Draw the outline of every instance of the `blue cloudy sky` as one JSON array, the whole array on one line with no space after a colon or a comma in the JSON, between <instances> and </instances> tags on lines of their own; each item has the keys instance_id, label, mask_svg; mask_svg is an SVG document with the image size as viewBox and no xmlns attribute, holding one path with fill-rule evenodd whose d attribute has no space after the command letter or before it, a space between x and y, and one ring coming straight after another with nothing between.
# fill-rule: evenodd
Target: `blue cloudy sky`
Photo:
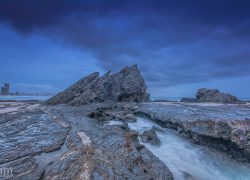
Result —
<instances>
[{"instance_id":1,"label":"blue cloudy sky","mask_svg":"<svg viewBox=\"0 0 250 180\"><path fill-rule=\"evenodd\" d=\"M94 71L98 71L102 74L109 70L116 71L127 65L137 64L147 83L151 96L166 96L170 97L183 96L192 96L199 87L215 88L232 93L240 97L250 97L250 1L246 0L171 0L125 0L121 1L115 0L23 0L0 0L0 82L10 82L12 86L12 91L48 93L54 93L62 90L82 77Z\"/></svg>"}]
</instances>

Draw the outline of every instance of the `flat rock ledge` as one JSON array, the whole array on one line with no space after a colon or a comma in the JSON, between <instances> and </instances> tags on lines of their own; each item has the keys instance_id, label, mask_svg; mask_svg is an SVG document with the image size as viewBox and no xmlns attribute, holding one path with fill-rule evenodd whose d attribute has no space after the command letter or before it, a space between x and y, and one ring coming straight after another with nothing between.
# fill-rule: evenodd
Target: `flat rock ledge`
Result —
<instances>
[{"instance_id":1,"label":"flat rock ledge","mask_svg":"<svg viewBox=\"0 0 250 180\"><path fill-rule=\"evenodd\" d=\"M80 107L62 106L46 106L39 104L32 104L25 102L21 103L15 103L0 105L0 121L1 127L0 140L1 144L0 149L0 168L11 168L13 173L12 177L7 177L4 179L9 179L38 180L43 179L48 180L55 179L92 179L96 180L103 179L154 179L173 180L172 174L165 164L156 157L145 147L139 143L138 137L138 133L134 131L130 131L128 127L113 125L106 125L101 121L88 117L89 112L94 112L99 108L103 108L104 104L93 104Z\"/></svg>"},{"instance_id":2,"label":"flat rock ledge","mask_svg":"<svg viewBox=\"0 0 250 180\"><path fill-rule=\"evenodd\" d=\"M0 107L0 140L1 144L0 148L0 152L3 156L0 157L0 168L12 168L13 176L8 179L30 179L34 180L39 179L86 179L173 179L172 173L165 164L156 157L143 145L138 140L138 133L129 129L127 123L136 121L135 116L145 116L163 127L175 129L182 135L199 144L206 145L226 153L231 157L239 161L250 162L250 118L250 105L234 105L191 103L162 102L138 103L107 103L91 104L79 107L66 106L62 105L58 106L45 106L39 103L23 102L1 102ZM118 120L123 123L120 125L109 125L107 122L111 120Z\"/></svg>"},{"instance_id":3,"label":"flat rock ledge","mask_svg":"<svg viewBox=\"0 0 250 180\"><path fill-rule=\"evenodd\" d=\"M177 130L182 135L193 141L195 143L208 146L225 153L230 157L239 161L246 162L250 162L250 118L250 106L247 104L233 104L229 105L216 103L191 103L165 102L152 102L148 103L118 103L116 104L103 106L98 108L94 111L89 113L88 116L97 120L100 122L105 123L111 120L117 120L122 122L121 128L127 129L127 122L135 122L134 117L137 116L143 116L152 120L162 127ZM140 135L142 141L152 143L151 139L155 137L152 131L146 132L145 131L145 136ZM133 118L124 118L128 116Z\"/></svg>"},{"instance_id":4,"label":"flat rock ledge","mask_svg":"<svg viewBox=\"0 0 250 180\"><path fill-rule=\"evenodd\" d=\"M136 115L145 117L152 120L161 126L167 128L175 129L181 134L198 144L206 145L225 153L234 159L244 162L250 162L250 107L247 105L231 105L215 104L189 103L191 104L183 103L146 103L144 104L140 104L135 113Z\"/></svg>"}]
</instances>

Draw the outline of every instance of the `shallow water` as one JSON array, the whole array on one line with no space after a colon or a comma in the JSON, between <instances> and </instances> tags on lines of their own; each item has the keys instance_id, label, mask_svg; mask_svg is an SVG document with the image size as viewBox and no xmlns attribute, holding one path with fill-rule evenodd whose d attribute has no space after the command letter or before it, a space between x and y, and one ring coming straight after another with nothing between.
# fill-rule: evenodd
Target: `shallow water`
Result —
<instances>
[{"instance_id":1,"label":"shallow water","mask_svg":"<svg viewBox=\"0 0 250 180\"><path fill-rule=\"evenodd\" d=\"M153 97L155 96L151 97L151 100L160 100L158 99L163 100L178 101L180 101L182 97L167 97L163 96L159 97ZM246 101L250 101L250 97L237 97L241 100ZM189 96L191 97L186 97L189 98L196 98L193 96Z\"/></svg>"},{"instance_id":2,"label":"shallow water","mask_svg":"<svg viewBox=\"0 0 250 180\"><path fill-rule=\"evenodd\" d=\"M21 96L23 95L17 96L8 95L6 96L0 95L0 100L12 100L16 101L31 100L37 100L44 101L50 98L50 96Z\"/></svg>"},{"instance_id":3,"label":"shallow water","mask_svg":"<svg viewBox=\"0 0 250 180\"><path fill-rule=\"evenodd\" d=\"M175 131L168 129L162 128L162 132L157 131L157 134L161 142L160 146L151 145L147 143L142 143L150 150L161 160L167 165L172 172L175 179L180 180L187 179L185 180L194 179L201 180L199 179L206 180L250 180L250 166L248 165L236 162L237 161L230 160L221 154L214 152L210 149L206 147L194 144L185 138L180 136ZM154 126L160 127L148 120L143 118L138 118L136 123L129 123L130 129L135 130L141 133L145 130L147 130Z\"/></svg>"}]
</instances>

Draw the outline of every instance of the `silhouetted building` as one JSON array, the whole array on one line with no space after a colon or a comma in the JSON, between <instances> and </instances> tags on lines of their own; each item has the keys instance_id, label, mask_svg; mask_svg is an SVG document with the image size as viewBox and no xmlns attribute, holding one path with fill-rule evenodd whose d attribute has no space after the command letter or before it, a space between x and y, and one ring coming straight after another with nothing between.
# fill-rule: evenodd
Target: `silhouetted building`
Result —
<instances>
[{"instance_id":1,"label":"silhouetted building","mask_svg":"<svg viewBox=\"0 0 250 180\"><path fill-rule=\"evenodd\" d=\"M9 83L4 83L4 85L1 89L1 94L4 95L8 95L9 94L9 90L10 86Z\"/></svg>"}]
</instances>

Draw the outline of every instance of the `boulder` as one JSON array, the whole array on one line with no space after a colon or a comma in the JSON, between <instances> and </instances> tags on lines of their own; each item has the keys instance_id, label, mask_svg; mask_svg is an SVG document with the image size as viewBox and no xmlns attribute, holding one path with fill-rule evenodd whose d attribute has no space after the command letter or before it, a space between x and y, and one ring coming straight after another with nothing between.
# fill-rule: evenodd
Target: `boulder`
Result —
<instances>
[{"instance_id":1,"label":"boulder","mask_svg":"<svg viewBox=\"0 0 250 180\"><path fill-rule=\"evenodd\" d=\"M149 94L147 94L147 88L145 83L136 65L131 66L123 68L120 72L112 74L109 72L104 75L101 78L97 72L91 74L85 77L62 92L58 94L46 101L46 103L50 105L65 104L76 106L84 105L89 103L98 102L142 102L149 101Z\"/></svg>"},{"instance_id":2,"label":"boulder","mask_svg":"<svg viewBox=\"0 0 250 180\"><path fill-rule=\"evenodd\" d=\"M120 115L120 120L131 122L136 122L137 119L135 115L131 114L125 114L121 116Z\"/></svg>"},{"instance_id":3,"label":"boulder","mask_svg":"<svg viewBox=\"0 0 250 180\"><path fill-rule=\"evenodd\" d=\"M145 143L150 143L155 145L159 145L160 143L160 141L156 133L156 129L154 126L149 130L147 130L143 132L140 136L141 137L141 141Z\"/></svg>"},{"instance_id":4,"label":"boulder","mask_svg":"<svg viewBox=\"0 0 250 180\"><path fill-rule=\"evenodd\" d=\"M236 97L232 95L227 93L223 93L221 92L217 89L210 89L202 88L197 91L196 96L198 102L208 102L225 103L236 103L241 101L236 98Z\"/></svg>"}]
</instances>

